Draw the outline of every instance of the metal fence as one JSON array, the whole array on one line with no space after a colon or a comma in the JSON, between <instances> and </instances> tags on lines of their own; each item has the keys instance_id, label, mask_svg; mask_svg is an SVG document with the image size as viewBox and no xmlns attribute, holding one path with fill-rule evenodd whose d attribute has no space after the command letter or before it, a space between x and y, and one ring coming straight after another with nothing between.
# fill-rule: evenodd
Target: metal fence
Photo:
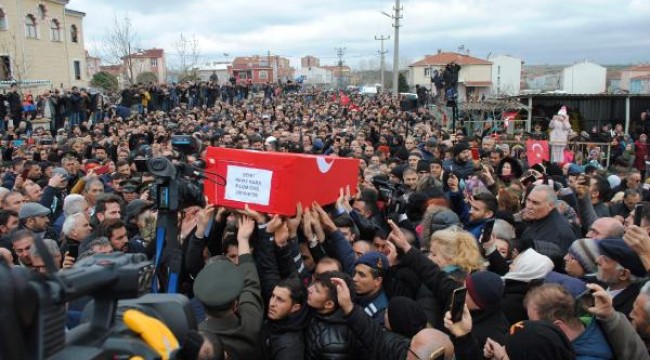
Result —
<instances>
[{"instance_id":1,"label":"metal fence","mask_svg":"<svg viewBox=\"0 0 650 360\"><path fill-rule=\"evenodd\" d=\"M577 157L579 153L583 159L588 159L591 150L597 148L599 149L599 158L598 160L601 165L607 168L610 166L612 160L611 157L611 143L589 142L572 141L565 143L548 141L549 145L549 152L552 145L565 145L572 149ZM521 145L525 148L525 141L507 140L496 139L496 144L508 144L511 148L515 145Z\"/></svg>"}]
</instances>

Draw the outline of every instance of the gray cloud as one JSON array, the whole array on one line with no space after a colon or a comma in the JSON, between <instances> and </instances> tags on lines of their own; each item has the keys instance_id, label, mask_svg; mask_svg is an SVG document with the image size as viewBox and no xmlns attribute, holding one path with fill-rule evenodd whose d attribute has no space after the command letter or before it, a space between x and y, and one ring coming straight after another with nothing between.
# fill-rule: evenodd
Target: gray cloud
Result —
<instances>
[{"instance_id":1,"label":"gray cloud","mask_svg":"<svg viewBox=\"0 0 650 360\"><path fill-rule=\"evenodd\" d=\"M287 0L280 2L253 0L230 2L207 0L169 0L147 1L119 0L71 0L69 7L88 13L85 22L85 41L90 49L97 46L111 25L113 16L129 13L143 47L163 47L173 60L174 44L180 33L198 36L204 58L218 58L223 52L233 55L262 54L269 50L273 53L296 58L306 54L314 54L323 57L323 62L334 63L336 46L347 47L347 62L354 65L360 60L375 59L380 44L372 38L379 34L392 35L391 21L378 12L391 10L392 2L387 0L331 0L326 2L313 0ZM650 58L647 15L650 11L650 0L531 0L523 3L519 0L460 0L443 2L430 0L405 0L400 57L415 60L441 49L451 52L461 45L471 49L471 54L482 57L492 54L506 53L521 57L528 64L564 64L586 59L603 64L649 62ZM387 45L392 59L392 40Z\"/></svg>"}]
</instances>

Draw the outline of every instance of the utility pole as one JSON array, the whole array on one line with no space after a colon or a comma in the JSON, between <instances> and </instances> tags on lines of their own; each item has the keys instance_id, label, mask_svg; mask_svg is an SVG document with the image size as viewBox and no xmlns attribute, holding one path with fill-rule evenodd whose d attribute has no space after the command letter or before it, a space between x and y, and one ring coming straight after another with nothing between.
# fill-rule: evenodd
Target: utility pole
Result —
<instances>
[{"instance_id":1,"label":"utility pole","mask_svg":"<svg viewBox=\"0 0 650 360\"><path fill-rule=\"evenodd\" d=\"M271 67L271 74L268 75L271 75L267 78L272 78L272 81L270 82L277 82L277 80L275 77L271 63L271 53L269 49L267 52L267 65L270 69Z\"/></svg>"},{"instance_id":2,"label":"utility pole","mask_svg":"<svg viewBox=\"0 0 650 360\"><path fill-rule=\"evenodd\" d=\"M398 97L399 65L399 36L400 20L402 17L401 12L403 9L400 4L400 0L395 0L394 15L390 15L383 12L381 13L393 19L394 21L393 25L394 29L394 40L393 63L393 77L392 92L392 96Z\"/></svg>"},{"instance_id":3,"label":"utility pole","mask_svg":"<svg viewBox=\"0 0 650 360\"><path fill-rule=\"evenodd\" d=\"M375 36L375 40L377 40L381 41L381 50L379 51L380 57L380 66L382 92L386 90L385 83L385 54L389 52L384 50L384 40L386 40L390 39L390 36L386 36L380 35L382 36Z\"/></svg>"},{"instance_id":4,"label":"utility pole","mask_svg":"<svg viewBox=\"0 0 650 360\"><path fill-rule=\"evenodd\" d=\"M338 59L338 67L339 71L338 82L338 87L340 90L343 86L343 72L342 74L343 68L343 57L345 53L346 49L345 47L338 47L340 48L336 48Z\"/></svg>"}]
</instances>

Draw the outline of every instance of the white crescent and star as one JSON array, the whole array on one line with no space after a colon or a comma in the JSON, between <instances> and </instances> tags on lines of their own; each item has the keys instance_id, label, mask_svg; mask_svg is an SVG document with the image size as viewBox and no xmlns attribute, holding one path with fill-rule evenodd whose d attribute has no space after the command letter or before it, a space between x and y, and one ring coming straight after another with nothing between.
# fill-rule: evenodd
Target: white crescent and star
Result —
<instances>
[{"instance_id":1,"label":"white crescent and star","mask_svg":"<svg viewBox=\"0 0 650 360\"><path fill-rule=\"evenodd\" d=\"M324 174L330 171L331 167L333 166L334 160L333 158L329 163L324 157L317 157L316 160L318 167L320 172Z\"/></svg>"}]
</instances>

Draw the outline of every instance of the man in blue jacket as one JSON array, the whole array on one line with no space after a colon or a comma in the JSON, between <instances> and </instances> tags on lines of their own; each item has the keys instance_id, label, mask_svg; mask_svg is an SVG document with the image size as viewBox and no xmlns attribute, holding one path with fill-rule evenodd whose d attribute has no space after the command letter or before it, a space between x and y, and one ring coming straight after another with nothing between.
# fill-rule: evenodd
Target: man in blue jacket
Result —
<instances>
[{"instance_id":1,"label":"man in blue jacket","mask_svg":"<svg viewBox=\"0 0 650 360\"><path fill-rule=\"evenodd\" d=\"M613 359L614 355L600 324L592 318L582 319L577 313L574 299L563 286L555 284L546 284L530 290L524 299L524 303L530 320L545 320L551 322L559 328L571 342L577 360Z\"/></svg>"},{"instance_id":2,"label":"man in blue jacket","mask_svg":"<svg viewBox=\"0 0 650 360\"><path fill-rule=\"evenodd\" d=\"M449 194L452 210L457 213L466 230L473 234L478 241L486 221L494 217L498 209L498 203L496 197L486 189L485 191L481 191L471 197L468 203L465 201L463 193L459 190L457 185L455 186L450 185L450 192Z\"/></svg>"}]
</instances>

